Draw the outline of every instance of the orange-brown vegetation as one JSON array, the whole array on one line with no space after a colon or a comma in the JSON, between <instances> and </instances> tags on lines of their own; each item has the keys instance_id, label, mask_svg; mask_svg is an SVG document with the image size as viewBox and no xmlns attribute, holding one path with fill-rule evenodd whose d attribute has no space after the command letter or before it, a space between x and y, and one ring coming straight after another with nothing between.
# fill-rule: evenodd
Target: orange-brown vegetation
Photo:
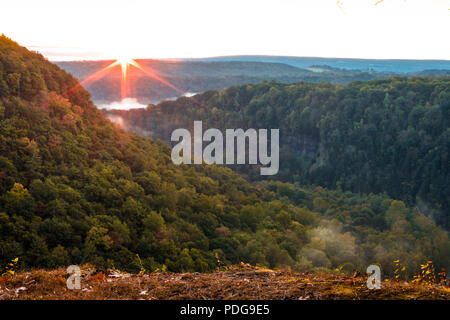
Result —
<instances>
[{"instance_id":1,"label":"orange-brown vegetation","mask_svg":"<svg viewBox=\"0 0 450 320\"><path fill-rule=\"evenodd\" d=\"M366 276L354 275L291 272L287 270L273 270L241 265L228 270L211 273L173 273L125 274L116 270L100 271L96 270L91 266L82 266L81 289L77 290L69 290L65 284L68 276L63 268L50 271L40 270L34 270L30 272L22 272L0 278L0 300L15 299L128 299L147 300L170 299L215 299L219 300L240 299L274 299L279 300L340 299L450 299L450 291L448 287L438 285L428 286L401 281L391 280L383 281L381 290L370 290L366 288Z\"/></svg>"}]
</instances>

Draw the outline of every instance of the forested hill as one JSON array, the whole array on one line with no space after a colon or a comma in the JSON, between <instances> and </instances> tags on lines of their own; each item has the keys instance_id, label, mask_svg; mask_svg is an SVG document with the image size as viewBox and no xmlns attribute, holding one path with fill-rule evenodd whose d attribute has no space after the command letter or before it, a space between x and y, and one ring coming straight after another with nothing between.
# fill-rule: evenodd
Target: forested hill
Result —
<instances>
[{"instance_id":1,"label":"forested hill","mask_svg":"<svg viewBox=\"0 0 450 320\"><path fill-rule=\"evenodd\" d=\"M126 128L144 135L169 141L173 129L191 127L194 120L204 120L204 128L280 128L280 172L275 178L285 181L298 182L303 185L312 183L331 188L341 187L345 190L366 193L386 193L411 205L418 204L421 209L434 215L439 224L449 228L450 202L450 113L450 77L439 79L413 78L395 78L365 82L356 81L346 85L336 85L328 83L311 83L285 84L270 82L229 88L220 92L210 91L193 97L164 102L156 106L151 105L146 109L105 112L109 116L120 116ZM261 179L258 171L248 166L244 171L253 179Z\"/></svg>"},{"instance_id":2,"label":"forested hill","mask_svg":"<svg viewBox=\"0 0 450 320\"><path fill-rule=\"evenodd\" d=\"M244 55L242 56L228 56L204 58L181 59L181 61L212 62L229 62L231 61L246 62L280 63L300 68L307 68L316 65L326 65L334 68L352 70L372 70L378 72L413 73L420 72L426 70L443 70L450 71L450 60L413 60L391 59L365 59L343 58L300 57L290 56L258 56Z\"/></svg>"},{"instance_id":3,"label":"forested hill","mask_svg":"<svg viewBox=\"0 0 450 320\"><path fill-rule=\"evenodd\" d=\"M408 207L402 202L383 195L372 195L365 197L340 190L332 191L319 187L303 187L278 182L251 184L227 168L214 166L174 166L170 158L170 150L165 144L124 132L105 119L89 99L89 95L72 77L37 54L29 52L3 35L0 39L0 256L0 275L7 274L8 267L16 264L22 269L37 267L51 268L75 264L90 263L101 269L110 268L139 272L154 271L209 271L242 262L264 266L331 272L334 267L349 273L355 270L365 271L370 263L381 263L385 275L393 275L397 266L395 260L400 259L405 273L411 276L425 261L432 260L437 268L450 266L448 234L417 209Z\"/></svg>"}]
</instances>

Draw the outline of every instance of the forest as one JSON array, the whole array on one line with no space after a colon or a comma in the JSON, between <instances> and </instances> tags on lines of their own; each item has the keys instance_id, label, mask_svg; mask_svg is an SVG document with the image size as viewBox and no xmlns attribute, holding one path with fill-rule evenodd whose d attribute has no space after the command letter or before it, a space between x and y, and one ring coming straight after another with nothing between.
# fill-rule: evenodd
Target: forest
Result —
<instances>
[{"instance_id":1,"label":"forest","mask_svg":"<svg viewBox=\"0 0 450 320\"><path fill-rule=\"evenodd\" d=\"M175 126L184 125L191 116L201 116L210 125L246 124L256 127L280 126L297 141L300 135L307 135L311 141L320 141L321 155L315 170L297 170L299 162L306 169L314 165L292 153L291 169L285 164L279 181L252 181L226 167L206 165L174 165L170 158L170 147L162 141L128 133L104 117L90 99L89 93L70 75L38 54L29 51L6 37L0 36L0 269L15 260L21 269L52 268L73 264L90 263L100 268L116 268L133 272L142 270L179 272L184 271L207 272L242 262L264 267L331 271L337 268L346 272L364 271L368 264L379 263L386 275L394 275L399 260L404 268L404 277L411 277L425 261L432 260L436 268L450 266L450 243L447 233L414 203L414 197L420 196L439 211L448 208L449 80L397 79L357 82L342 86L325 83L288 85L276 83L264 83L208 92L191 99L186 98L149 107L145 112L127 114L127 120L134 124L142 116L142 128L159 132L155 137L164 137L162 128L154 128L151 121L158 119ZM315 153L309 161L316 163ZM417 173L408 168L421 168Z\"/></svg>"},{"instance_id":2,"label":"forest","mask_svg":"<svg viewBox=\"0 0 450 320\"><path fill-rule=\"evenodd\" d=\"M387 79L378 79L366 82L356 81L343 85L324 83L307 83L285 84L274 82L266 82L233 87L220 91L209 91L190 98L183 97L175 101L165 101L157 105L150 105L145 109L122 111L104 111L105 115L113 120L120 119L125 129L136 132L141 135L170 142L170 134L176 128L191 128L193 120L202 120L206 128L280 128L280 173L274 178L282 181L307 185L314 184L331 189L339 188L360 194L379 194L386 193L392 198L404 201L410 207L416 206L433 217L440 226L449 229L450 196L450 78L417 78L395 77ZM252 180L262 179L255 166L236 166L235 169Z\"/></svg>"}]
</instances>

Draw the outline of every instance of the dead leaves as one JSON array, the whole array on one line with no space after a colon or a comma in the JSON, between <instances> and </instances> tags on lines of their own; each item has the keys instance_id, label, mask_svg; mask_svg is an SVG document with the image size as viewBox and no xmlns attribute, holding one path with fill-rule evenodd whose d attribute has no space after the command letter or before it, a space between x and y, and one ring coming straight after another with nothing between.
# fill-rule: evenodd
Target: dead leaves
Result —
<instances>
[{"instance_id":1,"label":"dead leaves","mask_svg":"<svg viewBox=\"0 0 450 320\"><path fill-rule=\"evenodd\" d=\"M0 299L158 299L214 299L218 300L235 299L257 299L266 300L273 299L277 300L288 299L298 300L315 299L450 299L450 291L445 288L435 287L431 288L415 284L392 280L384 281L380 290L368 290L365 283L365 277L356 275L341 275L321 273L300 273L287 270L272 270L244 265L239 265L227 271L206 274L198 273L184 273L180 274L162 273L152 273L143 275L122 273L117 270L99 271L92 269L82 268L81 290L69 290L66 286L67 275L64 269L50 271L38 270L26 273L20 272L13 276L9 276L0 282Z\"/></svg>"}]
</instances>

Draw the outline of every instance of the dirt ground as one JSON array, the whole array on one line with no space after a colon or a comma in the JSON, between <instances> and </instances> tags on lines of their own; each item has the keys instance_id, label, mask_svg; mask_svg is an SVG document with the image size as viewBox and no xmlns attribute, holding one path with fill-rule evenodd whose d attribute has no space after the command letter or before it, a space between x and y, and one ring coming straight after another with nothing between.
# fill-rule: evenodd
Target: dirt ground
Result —
<instances>
[{"instance_id":1,"label":"dirt ground","mask_svg":"<svg viewBox=\"0 0 450 320\"><path fill-rule=\"evenodd\" d=\"M357 275L339 275L304 273L300 273L288 271L277 271L247 266L238 266L229 270L206 274L194 273L154 273L142 275L120 273L116 271L96 271L91 267L82 267L81 289L68 290L66 283L69 276L64 268L50 271L42 270L36 270L29 272L20 272L11 276L0 277L0 300L55 299L108 299L121 300L188 299L237 300L241 299L278 300L292 299L296 300L373 299L443 299L450 300L450 288L439 286L426 287L401 281L383 280L381 290L371 290L367 289L365 277Z\"/></svg>"}]
</instances>

